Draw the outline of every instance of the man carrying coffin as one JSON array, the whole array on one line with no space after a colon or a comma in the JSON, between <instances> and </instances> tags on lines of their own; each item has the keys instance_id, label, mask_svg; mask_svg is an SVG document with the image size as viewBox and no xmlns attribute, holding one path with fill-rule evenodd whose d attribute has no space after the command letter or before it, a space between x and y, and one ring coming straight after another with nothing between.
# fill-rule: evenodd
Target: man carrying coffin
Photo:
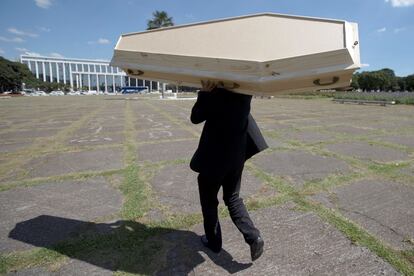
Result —
<instances>
[{"instance_id":1,"label":"man carrying coffin","mask_svg":"<svg viewBox=\"0 0 414 276\"><path fill-rule=\"evenodd\" d=\"M213 81L202 82L202 89L198 94L198 98L192 109L191 122L195 124L205 122L198 147L190 163L191 169L199 173L198 178L199 191L204 223L205 234L201 238L202 243L214 252L219 253L222 247L221 229L218 217L218 201L217 197L219 189L223 187L223 199L229 211L232 221L243 235L246 242L250 247L252 262L262 255L264 243L259 231L254 225L242 200L239 196L242 173L245 161L254 155L268 147L256 123L250 113L250 107L252 96L232 92L223 88L219 88Z\"/></svg>"}]
</instances>

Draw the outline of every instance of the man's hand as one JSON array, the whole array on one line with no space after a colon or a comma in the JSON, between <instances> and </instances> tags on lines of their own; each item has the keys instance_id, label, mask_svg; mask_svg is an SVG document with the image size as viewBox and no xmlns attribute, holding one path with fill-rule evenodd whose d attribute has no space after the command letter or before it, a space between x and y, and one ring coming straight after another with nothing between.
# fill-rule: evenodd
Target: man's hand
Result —
<instances>
[{"instance_id":1,"label":"man's hand","mask_svg":"<svg viewBox=\"0 0 414 276\"><path fill-rule=\"evenodd\" d=\"M211 92L215 87L216 89L217 83L214 82L209 80L205 81L201 80L201 84L202 86L201 91L204 91Z\"/></svg>"}]
</instances>

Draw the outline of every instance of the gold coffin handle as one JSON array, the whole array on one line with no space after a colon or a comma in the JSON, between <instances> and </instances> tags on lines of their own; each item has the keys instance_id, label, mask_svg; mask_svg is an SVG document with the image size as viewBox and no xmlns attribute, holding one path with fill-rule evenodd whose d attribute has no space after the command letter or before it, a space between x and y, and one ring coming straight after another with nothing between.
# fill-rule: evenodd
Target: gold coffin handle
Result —
<instances>
[{"instance_id":1,"label":"gold coffin handle","mask_svg":"<svg viewBox=\"0 0 414 276\"><path fill-rule=\"evenodd\" d=\"M322 86L328 86L334 84L338 82L340 78L337 76L335 76L333 77L331 82L321 83L321 80L319 79L314 80L313 82L315 85Z\"/></svg>"},{"instance_id":2,"label":"gold coffin handle","mask_svg":"<svg viewBox=\"0 0 414 276\"><path fill-rule=\"evenodd\" d=\"M223 88L226 89L230 90L239 88L241 86L238 84L233 82L230 87L229 84L230 83L225 83L222 81L220 81L216 84L218 84L218 86Z\"/></svg>"},{"instance_id":3,"label":"gold coffin handle","mask_svg":"<svg viewBox=\"0 0 414 276\"><path fill-rule=\"evenodd\" d=\"M127 72L129 75L138 76L143 75L144 73L143 71L139 70L135 70L135 71L131 69L128 69Z\"/></svg>"}]
</instances>

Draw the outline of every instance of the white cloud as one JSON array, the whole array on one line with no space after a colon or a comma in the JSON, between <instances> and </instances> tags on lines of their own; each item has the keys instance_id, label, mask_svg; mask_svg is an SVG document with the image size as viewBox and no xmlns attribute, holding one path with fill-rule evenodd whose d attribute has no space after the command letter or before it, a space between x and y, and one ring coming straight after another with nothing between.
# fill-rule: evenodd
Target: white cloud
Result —
<instances>
[{"instance_id":1,"label":"white cloud","mask_svg":"<svg viewBox=\"0 0 414 276\"><path fill-rule=\"evenodd\" d=\"M35 0L35 4L39 7L41 8L48 9L52 4L52 0Z\"/></svg>"},{"instance_id":2,"label":"white cloud","mask_svg":"<svg viewBox=\"0 0 414 276\"><path fill-rule=\"evenodd\" d=\"M45 32L49 32L52 30L50 28L44 27L37 27L40 31Z\"/></svg>"},{"instance_id":3,"label":"white cloud","mask_svg":"<svg viewBox=\"0 0 414 276\"><path fill-rule=\"evenodd\" d=\"M53 52L49 54L49 56L57 58L63 58L64 56L58 53L54 52Z\"/></svg>"},{"instance_id":4,"label":"white cloud","mask_svg":"<svg viewBox=\"0 0 414 276\"><path fill-rule=\"evenodd\" d=\"M406 30L406 28L404 27L400 27L402 28L395 28L394 31L395 34L399 33Z\"/></svg>"},{"instance_id":5,"label":"white cloud","mask_svg":"<svg viewBox=\"0 0 414 276\"><path fill-rule=\"evenodd\" d=\"M111 42L107 39L103 38L99 38L98 40L94 41L88 41L89 46L90 45L95 44L108 44Z\"/></svg>"},{"instance_id":6,"label":"white cloud","mask_svg":"<svg viewBox=\"0 0 414 276\"><path fill-rule=\"evenodd\" d=\"M97 42L99 44L108 44L111 42L107 39L103 38L99 38Z\"/></svg>"},{"instance_id":7,"label":"white cloud","mask_svg":"<svg viewBox=\"0 0 414 276\"><path fill-rule=\"evenodd\" d=\"M390 2L393 7L406 7L414 5L414 0L386 0L384 1L388 3Z\"/></svg>"},{"instance_id":8,"label":"white cloud","mask_svg":"<svg viewBox=\"0 0 414 276\"><path fill-rule=\"evenodd\" d=\"M382 27L384 28L377 29L376 32L381 33L386 31L386 27Z\"/></svg>"},{"instance_id":9,"label":"white cloud","mask_svg":"<svg viewBox=\"0 0 414 276\"><path fill-rule=\"evenodd\" d=\"M369 67L370 65L371 64L364 63L362 65L361 63L361 68L365 67Z\"/></svg>"},{"instance_id":10,"label":"white cloud","mask_svg":"<svg viewBox=\"0 0 414 276\"><path fill-rule=\"evenodd\" d=\"M7 29L8 31L9 32L16 35L23 36L34 37L38 37L38 34L26 32L22 31L12 27L11 27Z\"/></svg>"},{"instance_id":11,"label":"white cloud","mask_svg":"<svg viewBox=\"0 0 414 276\"><path fill-rule=\"evenodd\" d=\"M4 50L0 48L0 54L5 54L5 51Z\"/></svg>"},{"instance_id":12,"label":"white cloud","mask_svg":"<svg viewBox=\"0 0 414 276\"><path fill-rule=\"evenodd\" d=\"M42 56L40 53L27 51L28 52L23 53L26 55L35 56L40 57L38 56Z\"/></svg>"},{"instance_id":13,"label":"white cloud","mask_svg":"<svg viewBox=\"0 0 414 276\"><path fill-rule=\"evenodd\" d=\"M1 36L0 37L0 41L9 42L15 42L20 43L25 41L23 39L19 37L9 38Z\"/></svg>"},{"instance_id":14,"label":"white cloud","mask_svg":"<svg viewBox=\"0 0 414 276\"><path fill-rule=\"evenodd\" d=\"M15 49L20 52L28 52L29 50L25 48L16 47Z\"/></svg>"}]
</instances>

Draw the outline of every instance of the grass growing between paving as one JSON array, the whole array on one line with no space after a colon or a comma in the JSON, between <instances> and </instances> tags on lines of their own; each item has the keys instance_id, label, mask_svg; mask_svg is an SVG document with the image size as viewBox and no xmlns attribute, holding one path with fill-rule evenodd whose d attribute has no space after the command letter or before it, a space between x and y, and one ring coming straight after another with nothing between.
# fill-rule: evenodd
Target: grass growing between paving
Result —
<instances>
[{"instance_id":1,"label":"grass growing between paving","mask_svg":"<svg viewBox=\"0 0 414 276\"><path fill-rule=\"evenodd\" d=\"M366 247L371 251L392 265L396 269L404 275L414 275L414 264L409 261L410 252L404 254L391 248L383 243L378 239L359 226L355 223L341 215L340 213L332 209L329 209L318 203L314 203L308 200L298 191L293 187L288 184L282 179L270 175L251 164L248 164L248 168L259 178L275 187L276 189L298 205L298 209L315 213L323 220L332 225L339 230L349 239L356 244Z\"/></svg>"},{"instance_id":2,"label":"grass growing between paving","mask_svg":"<svg viewBox=\"0 0 414 276\"><path fill-rule=\"evenodd\" d=\"M6 273L11 271L40 266L45 267L50 270L57 270L71 258L76 259L115 271L116 275L152 274L163 266L166 259L166 251L173 246L162 238L163 234L172 232L183 237L190 235L189 231L184 230L202 222L202 214L168 214L165 219L157 222L145 221L145 213L153 207L154 201L150 181L154 173L169 162L163 162L152 164L137 164L137 149L140 145L135 141L134 114L130 102L127 102L125 111L126 119L125 130L124 157L125 169L111 172L102 172L103 176L109 176L122 173L123 177L119 187L124 196L124 202L120 215L123 220L116 224L107 226L114 230L108 234L90 234L62 242L48 248L37 249L0 255L0 273ZM299 191L290 186L284 179L267 174L248 162L246 168L253 172L257 177L278 191L277 196L266 198L254 198L246 200L246 204L249 210L256 210L281 204L290 201L294 201L300 210L314 212L322 219L338 229L353 242L366 247L388 262L405 275L414 275L413 251L398 252L389 247L360 227L337 212L310 201L305 198L308 194L330 189L335 186L342 185L368 175L382 174L391 177L395 176L399 169L390 165L366 163L350 158L341 158L356 169L355 173L348 175L332 175L325 179L306 183L303 189ZM341 157L316 146L307 146L301 143L293 141L287 149L304 149L308 151L326 156ZM148 103L153 109L178 126L183 127L180 121L169 114ZM228 213L226 208L220 208L220 217L227 217ZM90 174L77 174L70 177L90 177ZM26 186L35 185L41 182L26 182ZM170 162L184 162L182 159ZM195 137L199 134L193 130ZM92 228L96 224L90 223Z\"/></svg>"},{"instance_id":3,"label":"grass growing between paving","mask_svg":"<svg viewBox=\"0 0 414 276\"><path fill-rule=\"evenodd\" d=\"M60 131L55 135L50 137L42 138L37 138L34 143L30 146L22 150L9 155L8 158L8 162L4 163L0 168L0 176L7 176L10 171L15 171L14 179L20 179L24 177L28 172L23 169L23 165L29 160L42 155L49 153L62 151L64 148L64 143L68 138L72 134L77 130L83 126L86 122L98 114L102 110L106 107L105 102L102 106L83 116L78 120L74 122Z\"/></svg>"}]
</instances>

